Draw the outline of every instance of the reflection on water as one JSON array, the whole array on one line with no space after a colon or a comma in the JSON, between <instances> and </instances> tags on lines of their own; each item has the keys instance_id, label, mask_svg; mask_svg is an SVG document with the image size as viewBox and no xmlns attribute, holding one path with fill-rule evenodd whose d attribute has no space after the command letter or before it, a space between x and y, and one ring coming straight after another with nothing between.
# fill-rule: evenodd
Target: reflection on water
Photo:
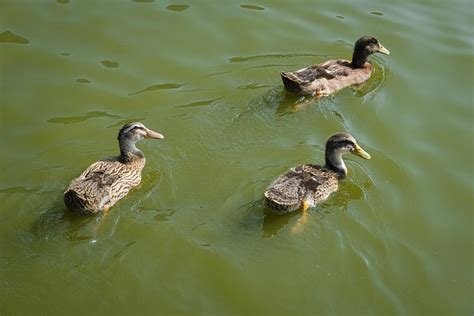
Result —
<instances>
[{"instance_id":1,"label":"reflection on water","mask_svg":"<svg viewBox=\"0 0 474 316\"><path fill-rule=\"evenodd\" d=\"M19 35L17 35L10 31L5 31L1 33L0 34L0 43L5 43L24 44L28 44L29 42L30 41L26 38Z\"/></svg>"},{"instance_id":2,"label":"reflection on water","mask_svg":"<svg viewBox=\"0 0 474 316\"><path fill-rule=\"evenodd\" d=\"M96 243L97 241L109 238L114 235L120 216L119 214L113 212L112 210L107 213L101 212L97 214L85 216L76 214L68 210L62 205L62 201L58 201L58 205L41 212L38 218L32 225L30 231L36 239L49 240L61 236L66 241L72 244L83 243Z\"/></svg>"},{"instance_id":3,"label":"reflection on water","mask_svg":"<svg viewBox=\"0 0 474 316\"><path fill-rule=\"evenodd\" d=\"M293 212L285 214L276 214L271 210L264 208L263 213L264 211L264 216L261 228L262 237L268 238L273 236L289 224L291 219L297 217L299 217L303 214L300 212Z\"/></svg>"},{"instance_id":4,"label":"reflection on water","mask_svg":"<svg viewBox=\"0 0 474 316\"><path fill-rule=\"evenodd\" d=\"M57 206L48 209L42 212L34 223L31 228L31 232L36 238L43 239L50 239L58 235L64 235L66 239L72 242L78 242L87 240L91 240L93 236L86 236L83 230L88 224L96 221L100 217L90 216L80 216L66 210L64 206Z\"/></svg>"}]
</instances>

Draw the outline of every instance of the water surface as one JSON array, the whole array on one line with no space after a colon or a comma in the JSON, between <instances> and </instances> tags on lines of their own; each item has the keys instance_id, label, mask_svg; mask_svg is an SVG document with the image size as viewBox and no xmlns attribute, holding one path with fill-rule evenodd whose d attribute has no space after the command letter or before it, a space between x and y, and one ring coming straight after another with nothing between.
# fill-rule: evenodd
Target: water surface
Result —
<instances>
[{"instance_id":1,"label":"water surface","mask_svg":"<svg viewBox=\"0 0 474 316\"><path fill-rule=\"evenodd\" d=\"M415 1L319 1L317 6L308 1L202 1L168 2L145 0L97 1L1 1L0 56L0 151L0 250L0 314L163 314L246 315L443 314L470 315L474 312L473 299L473 91L473 14L471 2ZM68 183L93 161L118 153L116 135L121 125L138 120L167 136L163 141L143 141L139 146L147 157L141 185L113 208L107 216L80 218L65 211L61 196ZM349 176L330 200L311 210L305 223L299 214L276 217L263 211L262 194L270 182L287 169L302 162L322 162L325 138L337 131L349 131L372 156L370 161L347 157ZM375 35L393 54L371 58L376 72L363 87L344 90L330 98L300 102L284 93L278 73L333 58L349 58L354 40L365 34Z\"/></svg>"}]
</instances>

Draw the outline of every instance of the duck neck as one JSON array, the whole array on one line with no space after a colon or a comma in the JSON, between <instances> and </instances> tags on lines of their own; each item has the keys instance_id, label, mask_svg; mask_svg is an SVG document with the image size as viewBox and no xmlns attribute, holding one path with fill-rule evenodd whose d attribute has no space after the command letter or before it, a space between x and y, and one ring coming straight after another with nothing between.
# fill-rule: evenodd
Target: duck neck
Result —
<instances>
[{"instance_id":1,"label":"duck neck","mask_svg":"<svg viewBox=\"0 0 474 316\"><path fill-rule=\"evenodd\" d=\"M352 68L363 68L365 63L367 62L367 60L368 56L369 56L364 49L357 49L357 47L354 51L352 58L351 64Z\"/></svg>"},{"instance_id":2,"label":"duck neck","mask_svg":"<svg viewBox=\"0 0 474 316\"><path fill-rule=\"evenodd\" d=\"M336 150L326 150L325 157L325 168L332 171L336 172L338 174L338 178L341 179L345 178L347 174L347 169L345 164L342 158L342 154L340 151Z\"/></svg>"},{"instance_id":3,"label":"duck neck","mask_svg":"<svg viewBox=\"0 0 474 316\"><path fill-rule=\"evenodd\" d=\"M128 139L126 138L122 138L119 140L120 152L120 161L124 163L128 163L136 159L137 158L144 158L143 154L142 153L135 145L136 142Z\"/></svg>"}]
</instances>

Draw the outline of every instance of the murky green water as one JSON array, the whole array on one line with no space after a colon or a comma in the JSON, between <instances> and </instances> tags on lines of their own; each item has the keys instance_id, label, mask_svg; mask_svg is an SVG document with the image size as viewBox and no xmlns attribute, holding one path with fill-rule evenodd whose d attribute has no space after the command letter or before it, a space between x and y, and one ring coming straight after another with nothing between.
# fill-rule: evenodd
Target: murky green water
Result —
<instances>
[{"instance_id":1,"label":"murky green water","mask_svg":"<svg viewBox=\"0 0 474 316\"><path fill-rule=\"evenodd\" d=\"M0 241L0 314L164 314L246 315L443 314L470 315L474 312L473 215L473 28L474 12L469 1L328 1L155 1L1 0L0 5L1 120ZM116 132L123 123L138 120L167 136L164 141L143 141L140 146L147 158L142 185L115 206L107 217L77 218L64 211L62 192L73 178L92 162L117 152ZM350 131L373 157L370 161L348 156L349 177L331 199L311 212L307 222L297 234L291 233L301 214L273 218L262 211L262 192L275 177L297 163L322 161L324 140L335 131ZM278 73L332 58L350 57L353 41L365 34L376 35L393 55L372 57L377 72L360 91L346 90L296 111L283 91Z\"/></svg>"}]
</instances>

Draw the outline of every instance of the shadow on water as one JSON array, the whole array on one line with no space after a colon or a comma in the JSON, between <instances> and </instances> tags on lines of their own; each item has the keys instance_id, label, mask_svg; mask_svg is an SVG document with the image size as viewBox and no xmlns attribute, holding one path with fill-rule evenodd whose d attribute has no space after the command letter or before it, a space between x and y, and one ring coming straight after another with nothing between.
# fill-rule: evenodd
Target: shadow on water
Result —
<instances>
[{"instance_id":1,"label":"shadow on water","mask_svg":"<svg viewBox=\"0 0 474 316\"><path fill-rule=\"evenodd\" d=\"M68 242L72 244L85 243L83 242L92 243L97 242L99 236L108 235L112 235L114 231L104 234L105 222L109 215L103 213L89 216L79 215L71 212L63 206L57 205L44 211L33 224L30 231L33 236L37 239L50 240L61 236Z\"/></svg>"},{"instance_id":2,"label":"shadow on water","mask_svg":"<svg viewBox=\"0 0 474 316\"><path fill-rule=\"evenodd\" d=\"M264 208L263 211L264 216L261 228L262 237L267 238L272 237L275 235L290 223L291 219L297 217L301 217L301 212L295 212L283 214L277 214L268 208Z\"/></svg>"}]
</instances>

